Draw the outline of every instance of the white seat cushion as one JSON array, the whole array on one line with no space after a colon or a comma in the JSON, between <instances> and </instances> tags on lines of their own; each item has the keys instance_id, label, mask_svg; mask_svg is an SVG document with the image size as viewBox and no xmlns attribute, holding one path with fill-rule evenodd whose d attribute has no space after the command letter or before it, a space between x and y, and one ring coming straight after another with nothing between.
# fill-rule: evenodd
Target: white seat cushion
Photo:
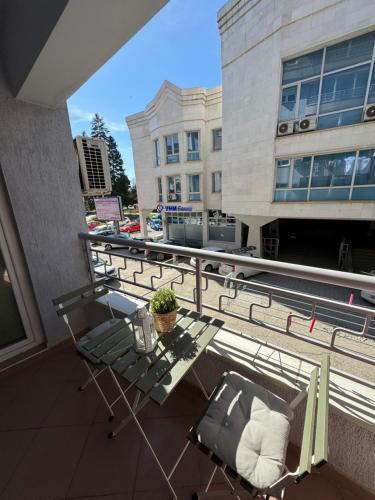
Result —
<instances>
[{"instance_id":1,"label":"white seat cushion","mask_svg":"<svg viewBox=\"0 0 375 500\"><path fill-rule=\"evenodd\" d=\"M234 372L229 372L225 377L215 397L211 402L204 416L197 427L197 434L198 440L212 451L224 462L255 487L261 490L269 486L280 478L283 472L288 441L292 411L286 402L269 391Z\"/></svg>"}]
</instances>

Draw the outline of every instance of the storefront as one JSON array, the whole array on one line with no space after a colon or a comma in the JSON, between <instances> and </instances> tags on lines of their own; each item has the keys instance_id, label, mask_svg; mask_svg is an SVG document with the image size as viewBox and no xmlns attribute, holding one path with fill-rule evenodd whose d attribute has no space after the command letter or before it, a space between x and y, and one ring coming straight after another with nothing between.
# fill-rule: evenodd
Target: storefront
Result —
<instances>
[{"instance_id":1,"label":"storefront","mask_svg":"<svg viewBox=\"0 0 375 500\"><path fill-rule=\"evenodd\" d=\"M199 248L203 246L203 212L179 212L175 211L171 212L165 211L165 217L166 237L170 239L178 239L188 246Z\"/></svg>"}]
</instances>

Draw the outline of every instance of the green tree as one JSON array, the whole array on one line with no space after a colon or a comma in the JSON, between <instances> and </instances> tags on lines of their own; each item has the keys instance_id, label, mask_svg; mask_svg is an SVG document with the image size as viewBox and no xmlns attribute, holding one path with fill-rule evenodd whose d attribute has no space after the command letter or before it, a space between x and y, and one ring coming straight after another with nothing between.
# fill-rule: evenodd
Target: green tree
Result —
<instances>
[{"instance_id":1,"label":"green tree","mask_svg":"<svg viewBox=\"0 0 375 500\"><path fill-rule=\"evenodd\" d=\"M91 121L91 137L92 137L105 140L107 143L109 132L109 131L105 124L103 117L102 117L97 113L95 113Z\"/></svg>"},{"instance_id":2,"label":"green tree","mask_svg":"<svg viewBox=\"0 0 375 500\"><path fill-rule=\"evenodd\" d=\"M132 197L130 193L130 182L124 170L124 163L116 142L113 136L111 136L103 118L96 112L91 122L91 136L100 139L105 140L107 146L108 156L112 186L112 195L117 196L121 196L123 204L126 206L130 203L129 201Z\"/></svg>"}]
</instances>

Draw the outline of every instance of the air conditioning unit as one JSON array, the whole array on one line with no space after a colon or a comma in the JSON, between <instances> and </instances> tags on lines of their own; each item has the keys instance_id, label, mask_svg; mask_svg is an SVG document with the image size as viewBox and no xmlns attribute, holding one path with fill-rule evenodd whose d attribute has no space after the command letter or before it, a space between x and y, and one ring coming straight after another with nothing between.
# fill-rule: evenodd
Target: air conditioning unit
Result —
<instances>
[{"instance_id":1,"label":"air conditioning unit","mask_svg":"<svg viewBox=\"0 0 375 500\"><path fill-rule=\"evenodd\" d=\"M105 140L83 136L77 136L74 140L74 144L78 159L81 184L81 188L84 196L93 196L97 195L110 194L112 190L107 148Z\"/></svg>"},{"instance_id":2,"label":"air conditioning unit","mask_svg":"<svg viewBox=\"0 0 375 500\"><path fill-rule=\"evenodd\" d=\"M176 201L177 199L177 198L176 194L168 194L168 201Z\"/></svg>"},{"instance_id":3,"label":"air conditioning unit","mask_svg":"<svg viewBox=\"0 0 375 500\"><path fill-rule=\"evenodd\" d=\"M288 121L284 122L280 122L278 125L277 130L277 135L280 136L288 135L293 134L294 130L294 121Z\"/></svg>"},{"instance_id":4,"label":"air conditioning unit","mask_svg":"<svg viewBox=\"0 0 375 500\"><path fill-rule=\"evenodd\" d=\"M309 116L311 117L307 117L300 120L298 126L298 131L301 132L305 132L309 131L314 130L317 128L317 120L316 116Z\"/></svg>"},{"instance_id":5,"label":"air conditioning unit","mask_svg":"<svg viewBox=\"0 0 375 500\"><path fill-rule=\"evenodd\" d=\"M363 119L364 121L368 121L375 120L375 104L370 104L366 106L364 113Z\"/></svg>"}]
</instances>

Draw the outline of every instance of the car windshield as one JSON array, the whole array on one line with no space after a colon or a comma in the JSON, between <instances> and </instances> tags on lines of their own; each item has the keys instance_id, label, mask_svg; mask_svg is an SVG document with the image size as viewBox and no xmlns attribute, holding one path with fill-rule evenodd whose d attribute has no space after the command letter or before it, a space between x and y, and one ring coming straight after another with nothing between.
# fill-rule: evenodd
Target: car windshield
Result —
<instances>
[{"instance_id":1,"label":"car windshield","mask_svg":"<svg viewBox=\"0 0 375 500\"><path fill-rule=\"evenodd\" d=\"M93 263L94 267L96 267L101 266L106 264L107 263L103 260L99 258L93 258Z\"/></svg>"}]
</instances>

